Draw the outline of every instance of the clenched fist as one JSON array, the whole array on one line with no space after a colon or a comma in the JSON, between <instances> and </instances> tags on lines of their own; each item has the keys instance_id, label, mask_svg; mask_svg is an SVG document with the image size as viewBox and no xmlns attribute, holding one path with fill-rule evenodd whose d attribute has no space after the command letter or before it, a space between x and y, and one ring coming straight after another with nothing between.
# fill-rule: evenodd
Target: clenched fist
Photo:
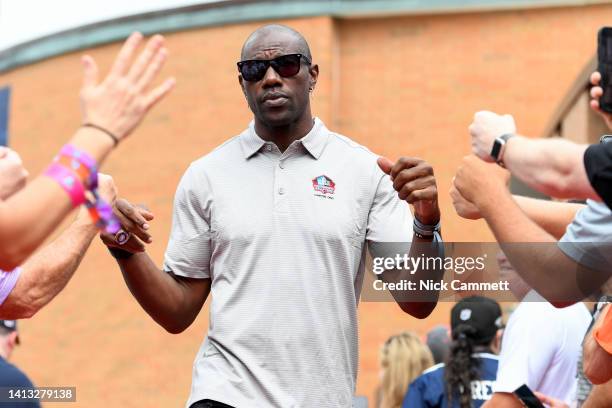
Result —
<instances>
[{"instance_id":1,"label":"clenched fist","mask_svg":"<svg viewBox=\"0 0 612 408\"><path fill-rule=\"evenodd\" d=\"M415 217L422 223L428 225L434 225L440 221L440 212L438 204L438 195L436 182L432 166L423 160L418 158L408 157L402 157L394 163L385 157L380 157L377 162L382 171L391 176L394 188L398 193L399 198L413 205L415 213Z\"/></svg>"}]
</instances>

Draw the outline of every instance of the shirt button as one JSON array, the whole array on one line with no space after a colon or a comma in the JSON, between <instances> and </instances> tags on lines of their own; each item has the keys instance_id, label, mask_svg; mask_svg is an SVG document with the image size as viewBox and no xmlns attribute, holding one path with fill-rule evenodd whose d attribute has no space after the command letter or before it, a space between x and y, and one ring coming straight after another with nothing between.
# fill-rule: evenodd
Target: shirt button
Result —
<instances>
[{"instance_id":1,"label":"shirt button","mask_svg":"<svg viewBox=\"0 0 612 408\"><path fill-rule=\"evenodd\" d=\"M281 186L278 190L278 194L281 195L283 195L285 193L285 189L282 187Z\"/></svg>"},{"instance_id":2,"label":"shirt button","mask_svg":"<svg viewBox=\"0 0 612 408\"><path fill-rule=\"evenodd\" d=\"M272 147L271 145L267 145L266 148L266 150L270 152L271 150L272 152Z\"/></svg>"},{"instance_id":3,"label":"shirt button","mask_svg":"<svg viewBox=\"0 0 612 408\"><path fill-rule=\"evenodd\" d=\"M279 163L279 167L282 169L286 168L285 167L284 163L281 161Z\"/></svg>"}]
</instances>

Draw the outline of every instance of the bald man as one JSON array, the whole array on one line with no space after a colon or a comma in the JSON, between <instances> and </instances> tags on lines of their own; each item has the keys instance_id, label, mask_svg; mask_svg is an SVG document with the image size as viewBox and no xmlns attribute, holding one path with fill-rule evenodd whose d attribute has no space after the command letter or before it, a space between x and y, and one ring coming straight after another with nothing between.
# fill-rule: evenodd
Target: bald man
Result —
<instances>
[{"instance_id":1,"label":"bald man","mask_svg":"<svg viewBox=\"0 0 612 408\"><path fill-rule=\"evenodd\" d=\"M181 333L195 320L210 292L212 297L209 332L194 361L192 390L186 406L191 408L214 407L351 407L358 362L357 306L364 276L365 244L385 242L431 242L439 237L440 215L433 169L423 160L404 157L394 163L378 157L352 140L328 130L320 119L312 117L309 95L316 87L319 72L305 38L291 28L271 24L254 32L243 45L238 80L254 117L246 130L190 165L178 186L174 204L173 224L162 272L145 253L131 253L107 238L132 293L150 316L171 333ZM403 311L424 319L435 306L436 293L426 302L398 302ZM408 279L421 279L420 270ZM407 203L414 205L414 218Z\"/></svg>"}]
</instances>

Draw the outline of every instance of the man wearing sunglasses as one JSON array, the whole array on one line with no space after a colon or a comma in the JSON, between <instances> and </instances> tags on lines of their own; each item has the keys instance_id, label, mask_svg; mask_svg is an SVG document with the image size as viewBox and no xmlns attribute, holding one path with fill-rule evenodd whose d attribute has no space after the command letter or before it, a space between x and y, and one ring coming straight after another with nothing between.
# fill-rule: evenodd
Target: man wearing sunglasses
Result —
<instances>
[{"instance_id":1,"label":"man wearing sunglasses","mask_svg":"<svg viewBox=\"0 0 612 408\"><path fill-rule=\"evenodd\" d=\"M419 159L402 158L395 163L377 156L345 137L332 132L311 114L310 94L316 86L319 69L313 62L308 45L300 34L286 26L268 25L256 31L246 40L238 67L240 85L255 119L244 132L190 165L180 183L175 198L172 229L162 273L145 252L133 254L109 240L129 288L146 311L167 330L175 334L183 331L193 322L211 292L210 330L194 361L192 390L186 407L350 407L355 389L358 360L357 305L363 283L366 243L405 242L412 252L411 242L423 242L428 246L439 237L439 212L436 183L431 166ZM404 311L422 319L436 307L436 291L423 302L398 302ZM410 276L410 280L422 279L421 270ZM414 205L414 218L404 200Z\"/></svg>"}]
</instances>

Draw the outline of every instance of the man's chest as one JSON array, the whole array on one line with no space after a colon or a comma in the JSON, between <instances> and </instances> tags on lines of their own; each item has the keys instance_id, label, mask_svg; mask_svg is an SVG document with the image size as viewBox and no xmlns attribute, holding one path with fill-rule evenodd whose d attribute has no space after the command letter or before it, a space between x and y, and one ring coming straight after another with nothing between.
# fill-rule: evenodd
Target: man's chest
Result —
<instances>
[{"instance_id":1,"label":"man's chest","mask_svg":"<svg viewBox=\"0 0 612 408\"><path fill-rule=\"evenodd\" d=\"M328 162L309 160L276 160L266 157L260 157L258 161L253 162L222 182L213 183L212 188L214 192L210 216L210 223L214 238L222 242L240 240L248 241L271 236L300 235L307 239L326 241L351 240L359 241L365 234L368 213L372 198L370 186L363 183L364 178L354 171L348 171L344 166Z\"/></svg>"}]
</instances>

